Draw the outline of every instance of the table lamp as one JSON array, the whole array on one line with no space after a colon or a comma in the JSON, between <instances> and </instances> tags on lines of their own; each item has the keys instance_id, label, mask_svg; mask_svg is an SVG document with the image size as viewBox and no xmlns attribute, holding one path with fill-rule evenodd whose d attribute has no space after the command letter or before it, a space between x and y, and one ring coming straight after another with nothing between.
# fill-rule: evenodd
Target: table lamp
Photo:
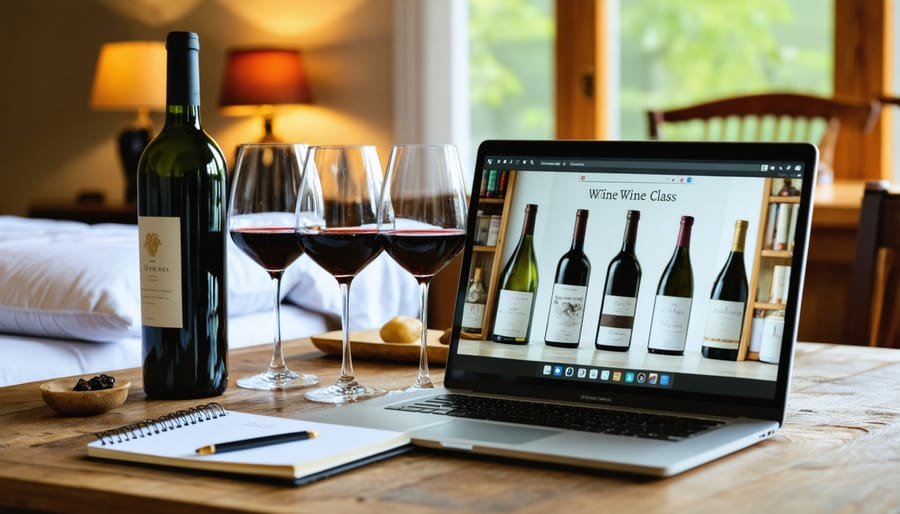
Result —
<instances>
[{"instance_id":1,"label":"table lamp","mask_svg":"<svg viewBox=\"0 0 900 514\"><path fill-rule=\"evenodd\" d=\"M166 52L164 41L125 41L107 43L101 46L93 79L90 107L97 110L133 111L137 113L135 120L123 130L118 139L118 148L126 183L125 198L128 203L136 202L136 178L138 162L143 149L151 139L151 121L148 112L165 110Z\"/></svg>"},{"instance_id":2,"label":"table lamp","mask_svg":"<svg viewBox=\"0 0 900 514\"><path fill-rule=\"evenodd\" d=\"M229 51L219 104L223 113L227 115L262 115L264 123L264 137L258 142L281 142L273 133L273 120L275 109L311 102L302 57L300 51L291 49L259 48L255 49L234 49Z\"/></svg>"}]
</instances>

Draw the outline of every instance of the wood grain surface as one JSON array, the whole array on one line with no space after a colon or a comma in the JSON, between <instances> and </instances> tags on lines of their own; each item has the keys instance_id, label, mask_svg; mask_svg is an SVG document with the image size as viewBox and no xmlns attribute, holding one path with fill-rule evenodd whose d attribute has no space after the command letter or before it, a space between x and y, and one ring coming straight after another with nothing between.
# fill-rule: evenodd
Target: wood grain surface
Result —
<instances>
[{"instance_id":1,"label":"wood grain surface","mask_svg":"<svg viewBox=\"0 0 900 514\"><path fill-rule=\"evenodd\" d=\"M798 348L787 422L773 439L681 475L663 480L441 453L415 452L302 487L288 487L211 475L87 459L85 447L94 432L158 416L199 401L147 401L141 389L140 370L115 371L117 378L134 383L126 404L103 414L87 417L61 417L43 403L37 383L0 388L0 512L41 511L67 513L130 512L203 513L220 512L477 513L520 512L533 514L595 512L629 513L666 512L690 513L791 512L900 512L900 350L819 344L801 344ZM237 389L233 378L260 370L269 362L270 347L237 350L230 355L231 387L217 400L229 409L290 417L324 407L304 401L302 391L266 392ZM359 380L392 389L411 385L417 372L414 365L359 360L354 366ZM319 374L325 384L336 380L339 365L304 340L287 343L288 364L295 369Z\"/></svg>"}]
</instances>

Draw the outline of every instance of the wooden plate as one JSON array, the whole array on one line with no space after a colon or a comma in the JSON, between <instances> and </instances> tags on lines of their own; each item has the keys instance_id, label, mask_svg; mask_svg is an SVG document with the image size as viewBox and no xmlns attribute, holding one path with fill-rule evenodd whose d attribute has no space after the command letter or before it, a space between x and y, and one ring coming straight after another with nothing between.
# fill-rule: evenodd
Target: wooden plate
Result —
<instances>
[{"instance_id":1,"label":"wooden plate","mask_svg":"<svg viewBox=\"0 0 900 514\"><path fill-rule=\"evenodd\" d=\"M112 388L93 391L73 391L74 386L78 382L77 378L65 378L41 384L40 390L45 403L55 411L63 415L80 416L102 413L120 406L124 403L127 397L131 383L129 381L119 382Z\"/></svg>"},{"instance_id":2,"label":"wooden plate","mask_svg":"<svg viewBox=\"0 0 900 514\"><path fill-rule=\"evenodd\" d=\"M361 359L382 360L406 362L418 362L420 345L418 341L406 344L384 342L379 335L379 329L371 329L369 330L355 331L350 333L351 350L353 359ZM329 355L340 356L341 352L342 337L341 330L311 336L312 343L319 349ZM446 363L449 346L438 342L443 331L428 329L428 359L430 364L439 364Z\"/></svg>"}]
</instances>

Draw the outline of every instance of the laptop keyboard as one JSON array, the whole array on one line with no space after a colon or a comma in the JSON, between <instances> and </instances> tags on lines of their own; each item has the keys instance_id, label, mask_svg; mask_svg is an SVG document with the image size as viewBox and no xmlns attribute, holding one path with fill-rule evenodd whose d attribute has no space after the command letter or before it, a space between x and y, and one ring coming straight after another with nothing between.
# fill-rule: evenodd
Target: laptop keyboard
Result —
<instances>
[{"instance_id":1,"label":"laptop keyboard","mask_svg":"<svg viewBox=\"0 0 900 514\"><path fill-rule=\"evenodd\" d=\"M390 409L408 412L437 414L474 419L534 425L556 428L671 441L678 441L724 424L722 421L688 417L550 404L522 401L448 394L386 407Z\"/></svg>"}]
</instances>

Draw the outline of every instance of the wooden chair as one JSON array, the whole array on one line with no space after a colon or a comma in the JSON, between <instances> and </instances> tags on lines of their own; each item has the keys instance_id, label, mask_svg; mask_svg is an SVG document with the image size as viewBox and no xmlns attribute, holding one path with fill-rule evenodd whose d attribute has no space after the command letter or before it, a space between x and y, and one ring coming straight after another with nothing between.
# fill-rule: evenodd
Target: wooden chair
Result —
<instances>
[{"instance_id":1,"label":"wooden chair","mask_svg":"<svg viewBox=\"0 0 900 514\"><path fill-rule=\"evenodd\" d=\"M900 189L892 189L889 183L882 181L867 182L862 205L850 301L846 319L844 339L849 343L888 347L900 347L900 282Z\"/></svg>"},{"instance_id":2,"label":"wooden chair","mask_svg":"<svg viewBox=\"0 0 900 514\"><path fill-rule=\"evenodd\" d=\"M820 153L820 167L833 171L834 150L841 127L855 127L865 134L874 126L880 113L880 101L864 102L789 93L773 93L725 98L669 110L651 110L647 112L650 139L663 139L665 129L674 129L666 139L682 139L736 141L799 141L817 143Z\"/></svg>"}]
</instances>

